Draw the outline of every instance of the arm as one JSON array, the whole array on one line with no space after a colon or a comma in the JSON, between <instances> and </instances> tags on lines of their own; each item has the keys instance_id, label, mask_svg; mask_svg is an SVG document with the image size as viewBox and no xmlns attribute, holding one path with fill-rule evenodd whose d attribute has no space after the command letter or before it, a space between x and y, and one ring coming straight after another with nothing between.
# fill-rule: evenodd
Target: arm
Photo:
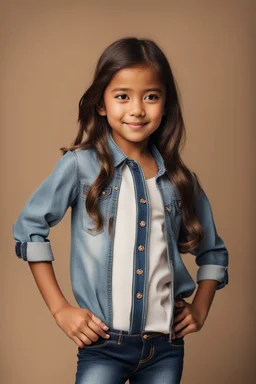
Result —
<instances>
[{"instance_id":1,"label":"arm","mask_svg":"<svg viewBox=\"0 0 256 384\"><path fill-rule=\"evenodd\" d=\"M229 255L224 242L218 234L216 228L210 202L203 188L201 191L201 196L197 198L195 204L196 214L204 230L204 236L198 247L190 253L196 257L195 261L199 268L197 272L197 279L198 287L193 300L193 306L198 309L203 319L205 320L207 316L214 298L216 291L224 287L228 284L228 271Z\"/></svg>"},{"instance_id":2,"label":"arm","mask_svg":"<svg viewBox=\"0 0 256 384\"><path fill-rule=\"evenodd\" d=\"M65 298L60 288L56 279L53 267L52 262L28 262L32 273L38 288L53 317L55 317L55 314L62 308L70 306L69 302Z\"/></svg>"},{"instance_id":3,"label":"arm","mask_svg":"<svg viewBox=\"0 0 256 384\"><path fill-rule=\"evenodd\" d=\"M79 347L83 348L85 344L90 344L98 339L99 335L106 338L109 336L104 332L108 328L105 323L88 309L74 307L68 303L61 291L55 276L52 265L54 258L51 248L50 242L47 238L51 227L55 226L63 217L68 207L74 204L77 198L79 191L79 180L78 167L76 155L74 151L68 151L57 163L53 171L35 191L26 204L13 227L13 236L16 242L15 248L16 256L29 263L30 268L41 294L58 325Z\"/></svg>"},{"instance_id":4,"label":"arm","mask_svg":"<svg viewBox=\"0 0 256 384\"><path fill-rule=\"evenodd\" d=\"M212 280L217 281L216 290L223 288L228 284L228 273L229 255L224 242L217 232L211 207L209 200L204 190L202 188L200 197L196 198L195 205L196 215L204 230L204 236L198 247L190 252L192 254L196 257L195 260L199 268L197 272L197 283L203 280Z\"/></svg>"},{"instance_id":5,"label":"arm","mask_svg":"<svg viewBox=\"0 0 256 384\"><path fill-rule=\"evenodd\" d=\"M201 195L195 199L195 209L197 217L203 228L204 232L203 238L197 248L189 252L195 256L196 263L199 267L197 273L197 280L198 286L192 304L182 300L175 301L175 307L183 309L175 315L173 331L177 333L172 337L182 337L191 332L199 331L202 327L206 319L217 289L218 290L224 287L228 284L228 262L229 256L226 248L224 242L218 234L216 228L209 200L206 195L203 189L201 189Z\"/></svg>"},{"instance_id":6,"label":"arm","mask_svg":"<svg viewBox=\"0 0 256 384\"><path fill-rule=\"evenodd\" d=\"M74 203L79 193L78 168L76 154L71 151L67 151L58 161L50 175L42 182L29 199L25 205L16 222L12 227L14 240L16 241L15 248L15 252L17 256L25 261L33 262L37 261L53 261L54 257L51 247L50 241L47 237L50 231L50 227L57 225L63 217L68 207Z\"/></svg>"},{"instance_id":7,"label":"arm","mask_svg":"<svg viewBox=\"0 0 256 384\"><path fill-rule=\"evenodd\" d=\"M218 281L209 279L209 280L204 279L199 281L197 290L193 300L192 304L189 303L183 300L175 302L175 314L173 330L172 337L174 339L177 337L184 337L187 333L199 331L202 327L206 319L216 292ZM181 308L182 312L177 312L176 307L177 309Z\"/></svg>"},{"instance_id":8,"label":"arm","mask_svg":"<svg viewBox=\"0 0 256 384\"><path fill-rule=\"evenodd\" d=\"M197 290L192 302L194 308L198 308L202 317L205 322L205 318L206 319L212 303L216 292L216 288L218 283L216 280L203 280L199 281Z\"/></svg>"}]
</instances>

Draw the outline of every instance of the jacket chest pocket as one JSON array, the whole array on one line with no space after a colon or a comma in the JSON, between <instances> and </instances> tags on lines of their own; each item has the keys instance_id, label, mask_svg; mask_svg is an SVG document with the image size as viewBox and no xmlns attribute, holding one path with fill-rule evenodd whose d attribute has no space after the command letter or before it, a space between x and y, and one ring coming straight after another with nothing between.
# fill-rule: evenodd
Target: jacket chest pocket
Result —
<instances>
[{"instance_id":1,"label":"jacket chest pocket","mask_svg":"<svg viewBox=\"0 0 256 384\"><path fill-rule=\"evenodd\" d=\"M182 203L181 198L175 197L173 199L172 197L171 215L171 219L173 231L176 241L178 239L181 225L182 219Z\"/></svg>"},{"instance_id":2,"label":"jacket chest pocket","mask_svg":"<svg viewBox=\"0 0 256 384\"><path fill-rule=\"evenodd\" d=\"M102 229L97 231L90 230L96 227L96 223L89 215L86 209L85 202L88 190L89 190L90 186L89 184L82 184L82 200L81 198L82 204L82 228L84 231L92 236L96 236L104 231L105 223ZM105 186L101 192L101 193L98 198L98 207L104 219L104 224L108 214L112 193L112 186Z\"/></svg>"}]
</instances>

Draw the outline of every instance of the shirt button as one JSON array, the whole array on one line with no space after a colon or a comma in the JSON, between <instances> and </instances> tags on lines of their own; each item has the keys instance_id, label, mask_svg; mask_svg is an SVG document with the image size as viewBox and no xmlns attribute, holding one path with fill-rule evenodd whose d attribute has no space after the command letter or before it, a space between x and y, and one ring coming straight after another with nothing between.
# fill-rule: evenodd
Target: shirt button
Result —
<instances>
[{"instance_id":1,"label":"shirt button","mask_svg":"<svg viewBox=\"0 0 256 384\"><path fill-rule=\"evenodd\" d=\"M140 299L141 299L143 295L141 294L143 293L138 292L136 295L137 298Z\"/></svg>"},{"instance_id":2,"label":"shirt button","mask_svg":"<svg viewBox=\"0 0 256 384\"><path fill-rule=\"evenodd\" d=\"M137 271L136 271L138 275L140 275L144 272L143 271L142 269L137 269Z\"/></svg>"},{"instance_id":3,"label":"shirt button","mask_svg":"<svg viewBox=\"0 0 256 384\"><path fill-rule=\"evenodd\" d=\"M138 248L139 251L142 251L146 248L142 245L140 245Z\"/></svg>"},{"instance_id":4,"label":"shirt button","mask_svg":"<svg viewBox=\"0 0 256 384\"><path fill-rule=\"evenodd\" d=\"M130 165L133 166L134 166L134 162L131 162Z\"/></svg>"},{"instance_id":5,"label":"shirt button","mask_svg":"<svg viewBox=\"0 0 256 384\"><path fill-rule=\"evenodd\" d=\"M141 227L145 227L146 226L146 222L145 221L141 221L140 224Z\"/></svg>"},{"instance_id":6,"label":"shirt button","mask_svg":"<svg viewBox=\"0 0 256 384\"><path fill-rule=\"evenodd\" d=\"M140 201L140 203L145 204L146 202L147 201L143 198L141 198Z\"/></svg>"},{"instance_id":7,"label":"shirt button","mask_svg":"<svg viewBox=\"0 0 256 384\"><path fill-rule=\"evenodd\" d=\"M120 188L117 186L115 186L115 190L118 190Z\"/></svg>"}]
</instances>

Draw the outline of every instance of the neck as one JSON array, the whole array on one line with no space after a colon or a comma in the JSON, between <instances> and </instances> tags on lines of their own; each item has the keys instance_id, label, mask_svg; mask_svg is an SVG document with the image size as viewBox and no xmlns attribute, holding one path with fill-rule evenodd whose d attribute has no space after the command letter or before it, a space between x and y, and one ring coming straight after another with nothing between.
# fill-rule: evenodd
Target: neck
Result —
<instances>
[{"instance_id":1,"label":"neck","mask_svg":"<svg viewBox=\"0 0 256 384\"><path fill-rule=\"evenodd\" d=\"M148 137L143 140L139 142L130 141L124 138L114 131L112 131L111 134L114 140L119 147L125 154L127 157L136 160L144 159L147 158L150 153L148 142L149 142L149 137Z\"/></svg>"}]
</instances>

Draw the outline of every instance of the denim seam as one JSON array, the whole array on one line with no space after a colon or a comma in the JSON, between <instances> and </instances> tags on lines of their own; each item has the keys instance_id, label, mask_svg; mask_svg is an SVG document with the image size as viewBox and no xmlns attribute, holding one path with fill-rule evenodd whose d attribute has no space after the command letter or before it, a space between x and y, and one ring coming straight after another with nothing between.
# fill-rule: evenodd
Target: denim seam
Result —
<instances>
[{"instance_id":1,"label":"denim seam","mask_svg":"<svg viewBox=\"0 0 256 384\"><path fill-rule=\"evenodd\" d=\"M151 344L151 348L149 356L145 359L139 361L139 364L143 363L150 360L153 356L154 354L154 346L155 345Z\"/></svg>"},{"instance_id":2,"label":"denim seam","mask_svg":"<svg viewBox=\"0 0 256 384\"><path fill-rule=\"evenodd\" d=\"M126 336L130 337L134 337L141 336L141 334L123 334L123 336L128 337ZM121 334L116 332L110 331L106 331L109 333L110 333L118 335Z\"/></svg>"},{"instance_id":3,"label":"denim seam","mask_svg":"<svg viewBox=\"0 0 256 384\"><path fill-rule=\"evenodd\" d=\"M90 348L88 349L95 348L100 348L106 345L109 340L105 340L103 343L95 345L87 344L85 345L87 346L81 349L85 349Z\"/></svg>"},{"instance_id":4,"label":"denim seam","mask_svg":"<svg viewBox=\"0 0 256 384\"><path fill-rule=\"evenodd\" d=\"M178 347L184 347L184 344L178 344L180 345L176 344L171 343L172 346L180 348Z\"/></svg>"},{"instance_id":5,"label":"denim seam","mask_svg":"<svg viewBox=\"0 0 256 384\"><path fill-rule=\"evenodd\" d=\"M139 360L137 368L131 373L134 374L139 368L141 364L146 362L150 360L153 357L154 353L154 346L155 345L151 344L151 348L149 356L145 359L141 360ZM144 346L143 344L143 348L144 350ZM142 353L143 355L143 351L142 349Z\"/></svg>"},{"instance_id":6,"label":"denim seam","mask_svg":"<svg viewBox=\"0 0 256 384\"><path fill-rule=\"evenodd\" d=\"M136 369L132 372L132 374L135 373L138 369L140 365L141 358L143 355L144 348L145 344L143 342L142 349L139 361L138 362Z\"/></svg>"},{"instance_id":7,"label":"denim seam","mask_svg":"<svg viewBox=\"0 0 256 384\"><path fill-rule=\"evenodd\" d=\"M71 151L75 159L76 167L76 171L77 187L77 193L74 199L71 204L72 206L73 204L76 200L79 195L80 191L80 181L79 168L78 159L76 151Z\"/></svg>"}]
</instances>

